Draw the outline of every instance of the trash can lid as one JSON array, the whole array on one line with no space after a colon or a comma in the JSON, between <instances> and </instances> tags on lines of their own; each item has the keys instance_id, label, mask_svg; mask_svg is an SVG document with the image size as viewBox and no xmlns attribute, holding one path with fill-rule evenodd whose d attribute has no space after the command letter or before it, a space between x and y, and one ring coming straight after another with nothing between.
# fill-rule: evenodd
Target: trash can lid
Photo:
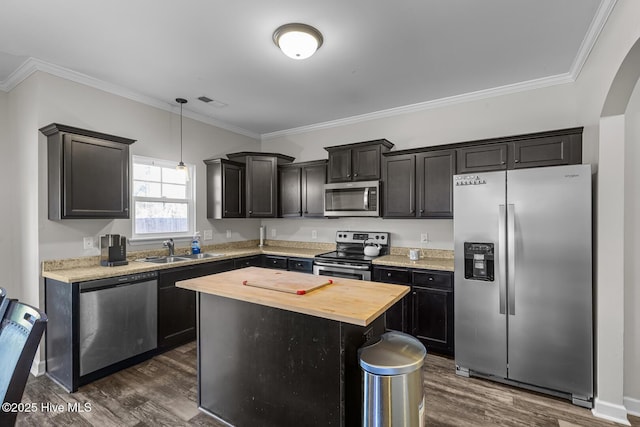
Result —
<instances>
[{"instance_id":1,"label":"trash can lid","mask_svg":"<svg viewBox=\"0 0 640 427\"><path fill-rule=\"evenodd\" d=\"M409 373L420 369L423 365L426 354L426 348L415 338L409 335L398 332L388 332L381 335L380 340L359 350L359 365L366 371L373 374L382 375L397 375Z\"/></svg>"}]
</instances>

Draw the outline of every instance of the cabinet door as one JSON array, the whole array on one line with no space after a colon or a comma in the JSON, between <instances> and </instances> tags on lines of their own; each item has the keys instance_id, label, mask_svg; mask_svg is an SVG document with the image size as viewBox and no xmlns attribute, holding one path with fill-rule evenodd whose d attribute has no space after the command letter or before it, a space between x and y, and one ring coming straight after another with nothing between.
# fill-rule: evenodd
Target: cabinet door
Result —
<instances>
[{"instance_id":1,"label":"cabinet door","mask_svg":"<svg viewBox=\"0 0 640 427\"><path fill-rule=\"evenodd\" d=\"M415 179L415 154L408 154L406 155L390 156L383 158L383 195L384 199L383 208L383 217L388 218L407 218L416 216Z\"/></svg>"},{"instance_id":2,"label":"cabinet door","mask_svg":"<svg viewBox=\"0 0 640 427\"><path fill-rule=\"evenodd\" d=\"M453 292L448 290L429 288L414 286L412 294L412 335L419 339L428 349L438 353L449 355L453 355L454 332L453 321Z\"/></svg>"},{"instance_id":3,"label":"cabinet door","mask_svg":"<svg viewBox=\"0 0 640 427\"><path fill-rule=\"evenodd\" d=\"M60 218L129 218L129 145L73 134L64 134L63 139L63 162L62 167L63 191L61 213Z\"/></svg>"},{"instance_id":4,"label":"cabinet door","mask_svg":"<svg viewBox=\"0 0 640 427\"><path fill-rule=\"evenodd\" d=\"M245 211L244 206L245 202L244 197L245 186L244 177L244 168L239 165L224 163L222 165L222 186L223 218L238 218L245 217Z\"/></svg>"},{"instance_id":5,"label":"cabinet door","mask_svg":"<svg viewBox=\"0 0 640 427\"><path fill-rule=\"evenodd\" d=\"M425 218L453 218L453 175L455 174L456 160L456 154L455 150L440 150L416 154L416 174L418 201L418 217Z\"/></svg>"},{"instance_id":6,"label":"cabinet door","mask_svg":"<svg viewBox=\"0 0 640 427\"><path fill-rule=\"evenodd\" d=\"M351 173L352 153L351 149L347 148L345 149L337 149L329 152L328 169L328 183L351 181L352 179Z\"/></svg>"},{"instance_id":7,"label":"cabinet door","mask_svg":"<svg viewBox=\"0 0 640 427\"><path fill-rule=\"evenodd\" d=\"M324 217L324 185L326 181L326 164L323 162L322 164L302 167L302 215L305 217Z\"/></svg>"},{"instance_id":8,"label":"cabinet door","mask_svg":"<svg viewBox=\"0 0 640 427\"><path fill-rule=\"evenodd\" d=\"M409 318L410 294L408 294L388 309L385 315L385 326L387 330L395 330L403 332L409 332L409 326L408 322ZM375 266L373 273L374 281L386 283L406 285L410 285L410 275L408 270L404 268L384 267L379 267Z\"/></svg>"},{"instance_id":9,"label":"cabinet door","mask_svg":"<svg viewBox=\"0 0 640 427\"><path fill-rule=\"evenodd\" d=\"M457 149L457 174L501 170L507 170L507 164L508 144L491 144Z\"/></svg>"},{"instance_id":10,"label":"cabinet door","mask_svg":"<svg viewBox=\"0 0 640 427\"><path fill-rule=\"evenodd\" d=\"M300 217L302 214L302 208L301 204L302 196L302 170L298 167L287 167L279 169L279 194L280 216L284 218L289 217Z\"/></svg>"},{"instance_id":11,"label":"cabinet door","mask_svg":"<svg viewBox=\"0 0 640 427\"><path fill-rule=\"evenodd\" d=\"M581 136L577 135L560 135L513 142L511 153L509 159L509 169L573 164L581 162ZM578 143L574 142L579 139Z\"/></svg>"},{"instance_id":12,"label":"cabinet door","mask_svg":"<svg viewBox=\"0 0 640 427\"><path fill-rule=\"evenodd\" d=\"M179 281L211 274L232 270L234 265L232 259L218 262L209 262L170 270L160 271L158 283L158 349L168 349L191 341L196 338L196 292L176 287L175 283Z\"/></svg>"},{"instance_id":13,"label":"cabinet door","mask_svg":"<svg viewBox=\"0 0 640 427\"><path fill-rule=\"evenodd\" d=\"M264 156L247 156L246 160L247 180L247 217L254 218L277 217L277 158Z\"/></svg>"},{"instance_id":14,"label":"cabinet door","mask_svg":"<svg viewBox=\"0 0 640 427\"><path fill-rule=\"evenodd\" d=\"M381 175L380 172L381 154L381 150L379 145L352 148L352 163L353 181L360 181L379 180Z\"/></svg>"}]
</instances>

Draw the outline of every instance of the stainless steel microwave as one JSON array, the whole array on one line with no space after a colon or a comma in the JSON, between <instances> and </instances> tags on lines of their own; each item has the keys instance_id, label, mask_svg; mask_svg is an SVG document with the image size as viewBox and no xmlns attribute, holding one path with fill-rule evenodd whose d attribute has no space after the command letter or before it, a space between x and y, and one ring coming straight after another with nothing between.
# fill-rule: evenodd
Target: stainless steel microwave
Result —
<instances>
[{"instance_id":1,"label":"stainless steel microwave","mask_svg":"<svg viewBox=\"0 0 640 427\"><path fill-rule=\"evenodd\" d=\"M325 184L324 189L325 200L324 215L328 217L359 216L376 217L380 216L380 181L363 181L361 182L349 182Z\"/></svg>"}]
</instances>

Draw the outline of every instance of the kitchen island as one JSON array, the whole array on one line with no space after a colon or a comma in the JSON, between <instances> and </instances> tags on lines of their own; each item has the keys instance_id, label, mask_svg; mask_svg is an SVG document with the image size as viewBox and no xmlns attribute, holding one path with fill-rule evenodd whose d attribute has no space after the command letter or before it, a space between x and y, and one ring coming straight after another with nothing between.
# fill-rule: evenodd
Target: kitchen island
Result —
<instances>
[{"instance_id":1,"label":"kitchen island","mask_svg":"<svg viewBox=\"0 0 640 427\"><path fill-rule=\"evenodd\" d=\"M239 426L272 426L295 425L318 426L343 426L360 425L361 376L357 358L357 349L384 332L384 312L409 292L409 287L348 279L334 278L252 267L242 269L178 282L176 286L197 291L198 329L198 400L200 409L232 425ZM266 289L261 286L283 287L290 291Z\"/></svg>"}]
</instances>

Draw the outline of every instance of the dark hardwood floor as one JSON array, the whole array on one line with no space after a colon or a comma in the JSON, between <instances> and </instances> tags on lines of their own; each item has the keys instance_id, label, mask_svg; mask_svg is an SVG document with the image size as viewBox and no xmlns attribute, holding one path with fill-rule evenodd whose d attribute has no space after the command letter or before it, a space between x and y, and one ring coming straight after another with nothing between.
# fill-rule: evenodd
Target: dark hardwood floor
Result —
<instances>
[{"instance_id":1,"label":"dark hardwood floor","mask_svg":"<svg viewBox=\"0 0 640 427\"><path fill-rule=\"evenodd\" d=\"M215 420L197 409L196 350L194 342L82 387L75 393L69 394L45 376L29 378L22 403L34 403L39 409L35 412L18 414L17 426L55 426L207 426L222 427ZM616 424L595 418L589 410L577 407L565 401L478 379L461 378L455 375L453 360L428 354L424 371L424 378L426 398L426 426L537 426L582 427L615 426ZM67 411L68 403L79 403L78 408L90 407L90 411L82 412ZM640 418L630 416L631 426L640 427ZM52 410L60 404L66 409L58 412ZM49 403L49 411L40 410Z\"/></svg>"}]
</instances>

